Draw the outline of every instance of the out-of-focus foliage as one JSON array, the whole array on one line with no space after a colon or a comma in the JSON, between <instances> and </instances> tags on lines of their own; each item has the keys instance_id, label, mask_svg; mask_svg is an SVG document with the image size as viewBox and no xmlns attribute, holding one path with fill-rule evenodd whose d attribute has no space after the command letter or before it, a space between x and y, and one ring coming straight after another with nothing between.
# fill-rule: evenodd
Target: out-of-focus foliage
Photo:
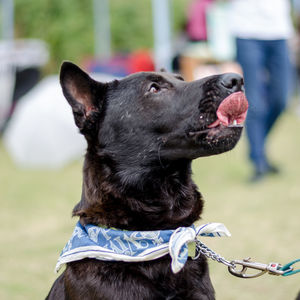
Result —
<instances>
[{"instance_id":1,"label":"out-of-focus foliage","mask_svg":"<svg viewBox=\"0 0 300 300\"><path fill-rule=\"evenodd\" d=\"M93 50L93 27L92 8L91 1L87 0L15 0L15 18L16 36L22 38L37 38L42 39L47 42L49 47L51 58L48 71L54 71L63 59L67 59L77 61L82 58L84 54L91 54Z\"/></svg>"},{"instance_id":2,"label":"out-of-focus foliage","mask_svg":"<svg viewBox=\"0 0 300 300\"><path fill-rule=\"evenodd\" d=\"M62 60L66 59L78 62L84 58L93 55L94 51L94 23L93 0L15 0L15 18L16 36L19 38L39 38L44 40L48 43L50 52L50 62L47 68L46 72L56 72ZM146 48L151 49L153 45L152 16L151 0L110 0L110 12L112 39L112 48L114 52L126 52L141 48ZM185 7L189 0L171 0L171 16L175 31L181 27L185 17Z\"/></svg>"}]
</instances>

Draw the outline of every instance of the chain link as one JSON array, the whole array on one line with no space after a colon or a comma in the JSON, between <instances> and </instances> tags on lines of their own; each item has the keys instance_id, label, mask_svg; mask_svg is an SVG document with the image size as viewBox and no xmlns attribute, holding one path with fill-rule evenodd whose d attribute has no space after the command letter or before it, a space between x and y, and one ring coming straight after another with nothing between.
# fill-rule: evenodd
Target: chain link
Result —
<instances>
[{"instance_id":1,"label":"chain link","mask_svg":"<svg viewBox=\"0 0 300 300\"><path fill-rule=\"evenodd\" d=\"M283 267L278 263L271 263L267 264L255 262L251 261L249 258L242 260L237 260L229 261L224 258L209 248L207 246L197 239L195 240L196 246L196 250L195 257L192 259L195 260L199 258L201 254L208 258L223 264L227 266L230 273L235 276L242 278L254 278L262 275L266 273L273 275L280 275L287 276L296 273L300 272L300 269L293 271L293 267L290 266L295 263L300 261L300 259L294 261L288 264ZM259 272L252 273L247 272L248 269L256 270ZM238 265L242 267L240 270L236 268Z\"/></svg>"},{"instance_id":2,"label":"chain link","mask_svg":"<svg viewBox=\"0 0 300 300\"><path fill-rule=\"evenodd\" d=\"M196 245L196 254L193 260L195 260L199 258L200 254L202 254L208 258L209 258L225 265L228 267L236 268L234 263L227 260L209 248L204 244L200 241L196 239L195 241Z\"/></svg>"}]
</instances>

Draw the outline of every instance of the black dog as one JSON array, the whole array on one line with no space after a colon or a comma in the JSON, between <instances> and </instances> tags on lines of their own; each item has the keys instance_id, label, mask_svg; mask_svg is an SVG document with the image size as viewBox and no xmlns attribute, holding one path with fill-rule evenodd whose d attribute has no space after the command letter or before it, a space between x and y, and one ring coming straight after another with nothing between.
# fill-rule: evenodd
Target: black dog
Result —
<instances>
[{"instance_id":1,"label":"black dog","mask_svg":"<svg viewBox=\"0 0 300 300\"><path fill-rule=\"evenodd\" d=\"M120 80L107 83L96 82L74 64L65 61L61 69L60 79L64 94L72 108L76 124L88 142L83 171L83 188L81 200L74 208L73 215L80 217L81 224L92 224L121 229L145 231L169 229L175 229L182 226L189 226L199 219L203 205L202 197L191 179L191 161L196 158L218 154L233 149L240 137L243 128L239 124L244 120L247 108L247 102L243 95L243 79L237 74L216 75L192 82L186 82L179 76L162 72L154 73L137 73ZM214 291L210 280L206 259L202 256L197 260L188 260L183 269L178 274L173 274L170 267L170 256L166 255L161 258L150 261L134 263L101 261L94 259L85 259L67 264L67 268L55 282L47 299L167 299L214 299Z\"/></svg>"}]
</instances>

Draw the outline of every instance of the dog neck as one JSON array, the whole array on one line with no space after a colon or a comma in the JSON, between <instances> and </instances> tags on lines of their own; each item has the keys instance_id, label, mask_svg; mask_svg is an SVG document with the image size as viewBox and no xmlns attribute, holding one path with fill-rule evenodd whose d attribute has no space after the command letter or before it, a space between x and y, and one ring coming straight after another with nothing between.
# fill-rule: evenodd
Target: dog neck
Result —
<instances>
[{"instance_id":1,"label":"dog neck","mask_svg":"<svg viewBox=\"0 0 300 300\"><path fill-rule=\"evenodd\" d=\"M81 200L76 206L73 211L73 215L80 216L80 220L83 225L87 224L102 225L121 229L134 230L153 230L172 229L182 226L189 226L194 222L199 219L203 205L203 201L201 196L191 178L191 162L186 160L164 163L163 168L161 162L155 167L151 166L151 170L146 168L136 169L133 176L130 176L131 172L129 167L125 170L116 170L114 162L108 158L97 160L88 154L85 160L82 196Z\"/></svg>"}]
</instances>

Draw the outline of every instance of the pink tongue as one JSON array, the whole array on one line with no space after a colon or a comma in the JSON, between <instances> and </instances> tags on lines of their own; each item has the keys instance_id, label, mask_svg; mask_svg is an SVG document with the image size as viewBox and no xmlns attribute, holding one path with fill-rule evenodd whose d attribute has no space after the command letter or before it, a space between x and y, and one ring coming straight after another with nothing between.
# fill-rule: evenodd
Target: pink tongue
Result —
<instances>
[{"instance_id":1,"label":"pink tongue","mask_svg":"<svg viewBox=\"0 0 300 300\"><path fill-rule=\"evenodd\" d=\"M222 124L226 126L240 124L244 122L246 118L248 106L248 103L246 98L243 92L237 92L230 95L222 101L217 111L217 115L218 119L207 127L211 128L215 127L221 124Z\"/></svg>"}]
</instances>

